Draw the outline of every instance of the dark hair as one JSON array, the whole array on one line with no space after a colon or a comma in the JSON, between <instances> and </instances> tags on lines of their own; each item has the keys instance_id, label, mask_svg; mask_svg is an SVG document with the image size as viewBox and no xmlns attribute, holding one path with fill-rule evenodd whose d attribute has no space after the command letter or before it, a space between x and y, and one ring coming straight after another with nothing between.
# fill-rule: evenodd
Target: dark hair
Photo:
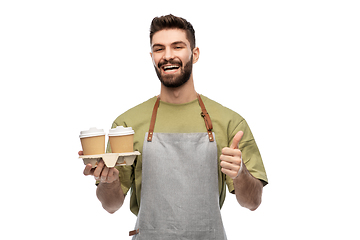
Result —
<instances>
[{"instance_id":1,"label":"dark hair","mask_svg":"<svg viewBox=\"0 0 360 240\"><path fill-rule=\"evenodd\" d=\"M191 23L186 20L186 19L169 14L169 15L158 17L156 17L152 20L150 28L150 45L152 42L152 38L155 33L162 30L167 29L182 29L186 31L187 38L190 43L191 50L192 49L194 49L196 45L195 42L195 31Z\"/></svg>"}]
</instances>

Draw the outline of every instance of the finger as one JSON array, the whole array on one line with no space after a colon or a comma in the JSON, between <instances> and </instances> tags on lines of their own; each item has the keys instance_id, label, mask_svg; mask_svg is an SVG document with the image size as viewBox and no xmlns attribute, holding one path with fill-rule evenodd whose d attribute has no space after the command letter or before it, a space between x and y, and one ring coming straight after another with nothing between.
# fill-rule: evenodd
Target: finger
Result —
<instances>
[{"instance_id":1,"label":"finger","mask_svg":"<svg viewBox=\"0 0 360 240\"><path fill-rule=\"evenodd\" d=\"M228 176L233 179L237 176L237 172L235 172L235 171L224 168L222 168L221 171Z\"/></svg>"},{"instance_id":2,"label":"finger","mask_svg":"<svg viewBox=\"0 0 360 240\"><path fill-rule=\"evenodd\" d=\"M240 164L236 164L229 162L225 161L221 161L220 166L225 169L232 170L230 171L235 171L237 173L240 169ZM241 161L240 162L241 164Z\"/></svg>"},{"instance_id":3,"label":"finger","mask_svg":"<svg viewBox=\"0 0 360 240\"><path fill-rule=\"evenodd\" d=\"M220 160L221 160L220 164L222 167L222 163L225 162L229 164L231 164L235 166L240 166L242 161L240 157L235 157L223 155L221 157L220 155Z\"/></svg>"},{"instance_id":4,"label":"finger","mask_svg":"<svg viewBox=\"0 0 360 240\"><path fill-rule=\"evenodd\" d=\"M222 149L222 154L225 155L233 156L237 156L241 157L241 153L242 154L240 150L238 149L234 149L226 147Z\"/></svg>"},{"instance_id":5,"label":"finger","mask_svg":"<svg viewBox=\"0 0 360 240\"><path fill-rule=\"evenodd\" d=\"M230 148L235 149L237 149L241 139L243 137L243 133L242 131L238 131L240 132L236 132L238 133L234 136L233 141L230 147Z\"/></svg>"},{"instance_id":6,"label":"finger","mask_svg":"<svg viewBox=\"0 0 360 240\"><path fill-rule=\"evenodd\" d=\"M108 172L107 182L110 183L114 182L119 176L119 171L115 168L109 168L109 174Z\"/></svg>"},{"instance_id":7,"label":"finger","mask_svg":"<svg viewBox=\"0 0 360 240\"><path fill-rule=\"evenodd\" d=\"M233 156L227 155L222 154L221 156L220 154L220 158L221 162L224 161L229 162L233 162Z\"/></svg>"},{"instance_id":8,"label":"finger","mask_svg":"<svg viewBox=\"0 0 360 240\"><path fill-rule=\"evenodd\" d=\"M102 172L105 165L103 161L104 160L100 160L95 170L93 176L94 174L95 179L98 180L100 179L101 172Z\"/></svg>"},{"instance_id":9,"label":"finger","mask_svg":"<svg viewBox=\"0 0 360 240\"><path fill-rule=\"evenodd\" d=\"M102 182L106 182L108 177L109 169L106 165L103 169L102 173L101 174L100 179Z\"/></svg>"},{"instance_id":10,"label":"finger","mask_svg":"<svg viewBox=\"0 0 360 240\"><path fill-rule=\"evenodd\" d=\"M91 164L87 164L85 167L83 174L86 176L94 174L92 172L92 165Z\"/></svg>"},{"instance_id":11,"label":"finger","mask_svg":"<svg viewBox=\"0 0 360 240\"><path fill-rule=\"evenodd\" d=\"M83 155L83 151L79 151L78 154L79 156Z\"/></svg>"}]
</instances>

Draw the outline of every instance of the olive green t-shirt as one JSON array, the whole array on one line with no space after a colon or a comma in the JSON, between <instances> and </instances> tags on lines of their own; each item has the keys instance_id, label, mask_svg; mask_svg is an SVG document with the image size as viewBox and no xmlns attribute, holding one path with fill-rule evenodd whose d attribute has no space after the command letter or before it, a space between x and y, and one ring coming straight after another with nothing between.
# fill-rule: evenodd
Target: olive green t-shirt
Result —
<instances>
[{"instance_id":1,"label":"olive green t-shirt","mask_svg":"<svg viewBox=\"0 0 360 240\"><path fill-rule=\"evenodd\" d=\"M266 185L268 181L263 163L257 146L253 136L247 123L240 115L235 112L204 96L201 97L210 116L213 126L218 153L218 160L220 156L222 148L230 146L233 138L238 131L245 132L239 144L239 148L242 152L242 158L249 172L255 177L261 180ZM201 115L201 108L197 99L191 102L183 104L172 104L161 101L158 110L155 125L154 132L171 133L182 133L207 132L203 117ZM142 153L143 144L146 132L148 132L153 109L157 97L154 97L141 104L140 104L120 115L112 124L112 129L117 126L132 127L135 132L134 139L134 151L138 151ZM122 189L125 194L131 189L130 209L136 216L140 206L141 189L142 167L142 155L138 155L132 166L121 166L117 167ZM220 164L218 164L219 194L220 197L219 202L221 208L224 202L226 191L225 182L228 187L229 191L233 192L234 188L232 179L221 172ZM107 152L112 152L108 143Z\"/></svg>"}]
</instances>

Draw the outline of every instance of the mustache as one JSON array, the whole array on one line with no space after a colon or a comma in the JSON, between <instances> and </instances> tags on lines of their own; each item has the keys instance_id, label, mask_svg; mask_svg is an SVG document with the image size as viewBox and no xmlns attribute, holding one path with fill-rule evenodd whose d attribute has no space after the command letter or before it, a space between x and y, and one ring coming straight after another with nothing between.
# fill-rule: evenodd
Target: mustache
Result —
<instances>
[{"instance_id":1,"label":"mustache","mask_svg":"<svg viewBox=\"0 0 360 240\"><path fill-rule=\"evenodd\" d=\"M182 66L182 62L179 60L163 60L158 63L158 68L160 68L164 65L168 64L172 64L176 65L175 64L180 66L181 68Z\"/></svg>"}]
</instances>

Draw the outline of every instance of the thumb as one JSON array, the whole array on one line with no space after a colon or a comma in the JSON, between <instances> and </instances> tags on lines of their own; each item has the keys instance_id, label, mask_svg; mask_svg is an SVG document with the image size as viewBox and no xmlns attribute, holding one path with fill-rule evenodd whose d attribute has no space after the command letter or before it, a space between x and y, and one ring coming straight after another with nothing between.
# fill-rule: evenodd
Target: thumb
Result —
<instances>
[{"instance_id":1,"label":"thumb","mask_svg":"<svg viewBox=\"0 0 360 240\"><path fill-rule=\"evenodd\" d=\"M238 146L240 141L243 136L243 132L242 131L238 131L240 132L236 132L238 133L234 136L233 141L230 147L232 149L238 149Z\"/></svg>"}]
</instances>

